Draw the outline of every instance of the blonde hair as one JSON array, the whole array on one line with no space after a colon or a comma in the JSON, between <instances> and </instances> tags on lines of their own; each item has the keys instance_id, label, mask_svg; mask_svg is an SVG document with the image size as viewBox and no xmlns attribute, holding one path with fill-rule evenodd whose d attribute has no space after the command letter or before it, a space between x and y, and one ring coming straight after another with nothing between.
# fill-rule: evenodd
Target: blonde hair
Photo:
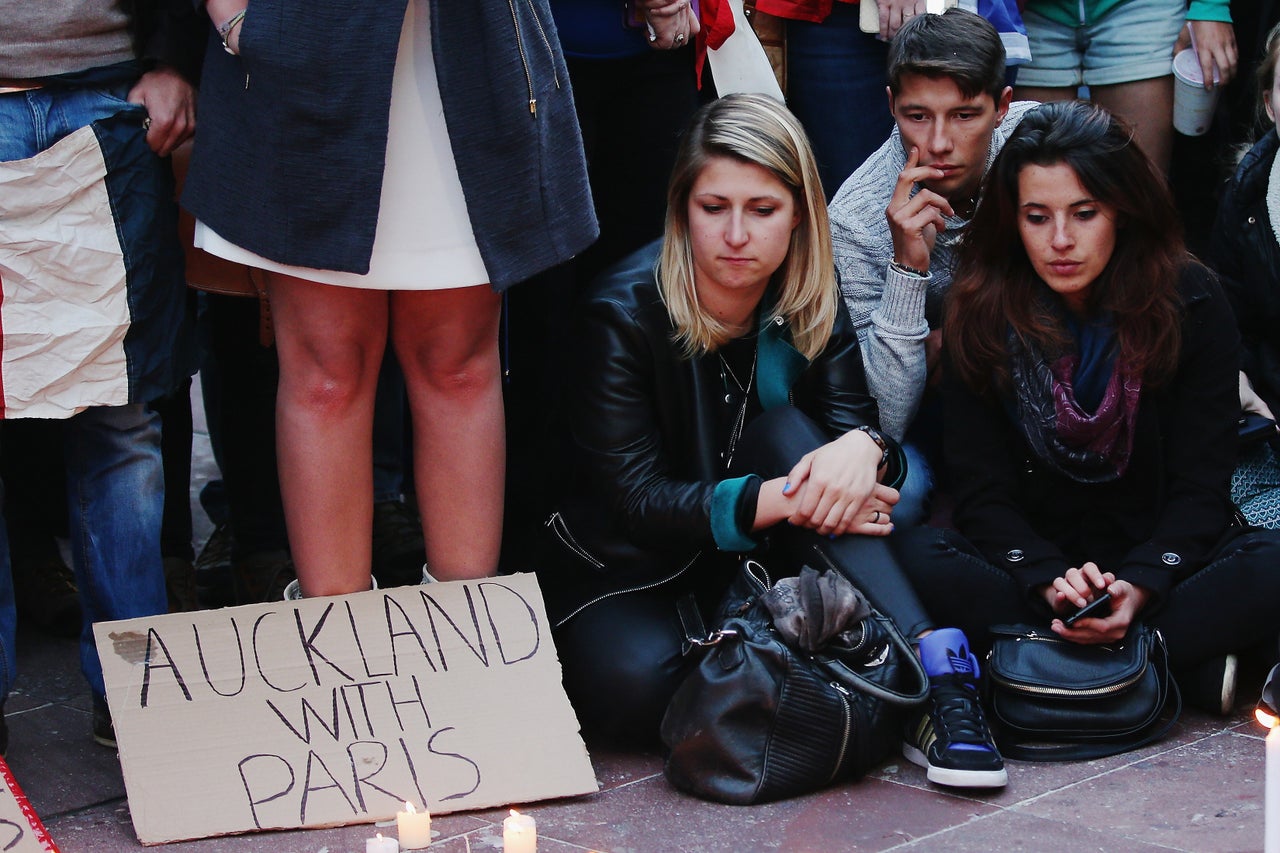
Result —
<instances>
[{"instance_id":1,"label":"blonde hair","mask_svg":"<svg viewBox=\"0 0 1280 853\"><path fill-rule=\"evenodd\" d=\"M1264 121L1268 119L1265 107L1274 84L1278 61L1280 61L1280 23L1277 23L1268 33L1265 39L1263 56L1256 72L1256 81L1258 89L1260 118ZM1271 104L1272 111L1278 111L1280 104Z\"/></svg>"},{"instance_id":2,"label":"blonde hair","mask_svg":"<svg viewBox=\"0 0 1280 853\"><path fill-rule=\"evenodd\" d=\"M690 357L713 351L732 338L730 330L701 308L696 294L687 205L694 183L710 158L727 157L766 168L791 190L801 220L791 233L789 251L774 277L780 292L768 321L781 316L790 326L793 345L810 361L821 352L830 338L839 304L825 200L813 151L799 122L786 108L773 99L759 95L739 94L725 96L705 106L696 114L682 140L669 185L665 235L656 271L662 297L675 327L675 339Z\"/></svg>"}]
</instances>

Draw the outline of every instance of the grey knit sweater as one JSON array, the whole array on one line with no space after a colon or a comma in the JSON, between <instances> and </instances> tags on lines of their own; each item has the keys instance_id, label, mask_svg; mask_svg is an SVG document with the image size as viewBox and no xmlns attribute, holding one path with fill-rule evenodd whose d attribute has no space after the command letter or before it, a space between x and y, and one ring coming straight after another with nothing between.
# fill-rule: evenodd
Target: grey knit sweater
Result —
<instances>
[{"instance_id":1,"label":"grey knit sweater","mask_svg":"<svg viewBox=\"0 0 1280 853\"><path fill-rule=\"evenodd\" d=\"M129 29L130 17L117 0L38 0L34 2L4 3L4 22L0 29L0 78L32 78L49 76L113 64L134 58L135 53Z\"/></svg>"},{"instance_id":2,"label":"grey knit sweater","mask_svg":"<svg viewBox=\"0 0 1280 853\"><path fill-rule=\"evenodd\" d=\"M923 279L890 271L892 241L885 212L907 158L896 126L888 140L845 181L829 206L835 264L842 292L861 343L869 387L879 405L882 430L901 442L915 415L925 391L927 372L924 342L931 329L939 327L942 315L942 297L950 283L957 242L968 220L947 217L947 230L940 234L930 258L930 276ZM1025 112L1037 103L1016 101L995 131L987 161L987 169Z\"/></svg>"}]
</instances>

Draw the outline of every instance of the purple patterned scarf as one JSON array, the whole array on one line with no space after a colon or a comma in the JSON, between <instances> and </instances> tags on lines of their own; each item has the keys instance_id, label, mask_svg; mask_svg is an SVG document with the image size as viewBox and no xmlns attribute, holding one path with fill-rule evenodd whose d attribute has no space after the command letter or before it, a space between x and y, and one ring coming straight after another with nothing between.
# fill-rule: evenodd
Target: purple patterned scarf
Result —
<instances>
[{"instance_id":1,"label":"purple patterned scarf","mask_svg":"<svg viewBox=\"0 0 1280 853\"><path fill-rule=\"evenodd\" d=\"M1078 351L1063 355L1050 364L1034 345L1025 344L1010 330L1011 377L1016 398L1016 418L1018 426L1035 454L1041 461L1073 480L1084 483L1109 482L1124 475L1132 453L1141 387L1141 377L1130 373L1118 362L1114 363L1099 405L1092 414L1078 403L1073 381L1081 362Z\"/></svg>"}]
</instances>

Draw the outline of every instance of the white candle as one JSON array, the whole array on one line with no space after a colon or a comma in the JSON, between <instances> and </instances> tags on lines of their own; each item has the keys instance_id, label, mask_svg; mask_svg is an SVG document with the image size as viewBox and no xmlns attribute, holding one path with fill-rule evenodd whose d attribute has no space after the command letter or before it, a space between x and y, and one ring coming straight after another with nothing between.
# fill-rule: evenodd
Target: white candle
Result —
<instances>
[{"instance_id":1,"label":"white candle","mask_svg":"<svg viewBox=\"0 0 1280 853\"><path fill-rule=\"evenodd\" d=\"M375 838L367 839L366 842L365 853L399 853L400 849L398 842L394 839L385 837L378 833Z\"/></svg>"},{"instance_id":2,"label":"white candle","mask_svg":"<svg viewBox=\"0 0 1280 853\"><path fill-rule=\"evenodd\" d=\"M512 809L509 817L504 820L503 829L503 853L536 853L537 846L536 823L534 819L527 815L523 815Z\"/></svg>"},{"instance_id":3,"label":"white candle","mask_svg":"<svg viewBox=\"0 0 1280 853\"><path fill-rule=\"evenodd\" d=\"M405 810L397 813L397 827L400 846L407 850L414 850L429 847L431 839L431 819L428 811L418 812L411 802L405 802Z\"/></svg>"},{"instance_id":4,"label":"white candle","mask_svg":"<svg viewBox=\"0 0 1280 853\"><path fill-rule=\"evenodd\" d=\"M1265 840L1264 849L1265 853L1280 853L1280 725L1273 724L1266 738L1265 817Z\"/></svg>"}]
</instances>

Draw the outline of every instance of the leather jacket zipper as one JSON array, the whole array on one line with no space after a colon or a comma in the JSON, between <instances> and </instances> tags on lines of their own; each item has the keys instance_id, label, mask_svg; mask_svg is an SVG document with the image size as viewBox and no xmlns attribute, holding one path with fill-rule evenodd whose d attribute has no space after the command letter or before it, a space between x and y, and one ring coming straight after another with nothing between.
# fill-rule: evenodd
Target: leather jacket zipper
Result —
<instances>
[{"instance_id":1,"label":"leather jacket zipper","mask_svg":"<svg viewBox=\"0 0 1280 853\"><path fill-rule=\"evenodd\" d=\"M602 570L606 568L605 564L596 558L581 545L571 533L561 513L556 510L545 523L553 532L565 547L573 553L596 568Z\"/></svg>"},{"instance_id":2,"label":"leather jacket zipper","mask_svg":"<svg viewBox=\"0 0 1280 853\"><path fill-rule=\"evenodd\" d=\"M575 616L597 603L619 595L648 590L670 583L685 573L701 555L702 551L698 550L687 563L676 572L665 578L651 583L605 593L584 603L576 608L560 621L556 623L554 627L558 628L564 625Z\"/></svg>"}]
</instances>

